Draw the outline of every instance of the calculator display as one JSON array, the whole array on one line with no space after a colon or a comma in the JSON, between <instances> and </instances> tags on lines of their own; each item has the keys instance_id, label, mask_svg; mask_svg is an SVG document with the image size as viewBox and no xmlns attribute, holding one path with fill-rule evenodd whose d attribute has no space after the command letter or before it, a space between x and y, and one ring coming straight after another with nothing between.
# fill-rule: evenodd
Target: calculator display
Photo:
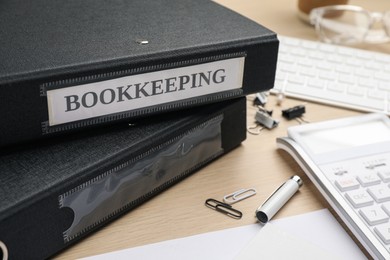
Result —
<instances>
[{"instance_id":1,"label":"calculator display","mask_svg":"<svg viewBox=\"0 0 390 260\"><path fill-rule=\"evenodd\" d=\"M390 141L390 128L381 120L375 120L362 123L358 123L350 125L333 127L332 128L316 129L300 132L301 140L314 154L318 154L336 151L353 147L378 143L386 142Z\"/></svg>"}]
</instances>

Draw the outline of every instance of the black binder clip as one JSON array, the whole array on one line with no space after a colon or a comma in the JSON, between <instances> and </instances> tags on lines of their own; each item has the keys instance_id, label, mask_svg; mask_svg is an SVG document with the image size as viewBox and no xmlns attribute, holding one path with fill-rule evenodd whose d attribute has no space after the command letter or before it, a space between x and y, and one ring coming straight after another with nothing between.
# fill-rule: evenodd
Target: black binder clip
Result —
<instances>
[{"instance_id":1,"label":"black binder clip","mask_svg":"<svg viewBox=\"0 0 390 260\"><path fill-rule=\"evenodd\" d=\"M264 110L265 109L260 109L260 110L256 112L255 118L256 122L256 125L248 127L248 129L247 129L249 133L256 135L260 134L260 131L264 129L264 127L268 129L272 129L278 126L279 122L279 121L272 118L268 111ZM272 110L271 113L272 115Z\"/></svg>"},{"instance_id":2,"label":"black binder clip","mask_svg":"<svg viewBox=\"0 0 390 260\"><path fill-rule=\"evenodd\" d=\"M272 116L273 112L273 110L268 110L261 106L258 106L258 110L264 112L270 116Z\"/></svg>"},{"instance_id":3,"label":"black binder clip","mask_svg":"<svg viewBox=\"0 0 390 260\"><path fill-rule=\"evenodd\" d=\"M304 113L306 112L305 110L305 106L303 105L297 105L299 106L294 106L294 107L283 110L282 111L282 116L285 118L289 120L294 119L298 120L299 123L305 122L306 123L308 122L306 121L302 118Z\"/></svg>"},{"instance_id":4,"label":"black binder clip","mask_svg":"<svg viewBox=\"0 0 390 260\"><path fill-rule=\"evenodd\" d=\"M263 92L259 92L255 94L257 95L256 96L253 102L254 102L254 105L261 106L263 106L268 102L267 93Z\"/></svg>"},{"instance_id":5,"label":"black binder clip","mask_svg":"<svg viewBox=\"0 0 390 260\"><path fill-rule=\"evenodd\" d=\"M211 198L210 198L206 200L205 205L210 208L215 210L226 215L235 219L240 219L242 216L242 212L233 208L231 205L227 204Z\"/></svg>"},{"instance_id":6,"label":"black binder clip","mask_svg":"<svg viewBox=\"0 0 390 260\"><path fill-rule=\"evenodd\" d=\"M256 121L260 124L268 129L272 129L278 126L279 122L279 121L272 118L267 112L261 111L257 111L255 117Z\"/></svg>"}]
</instances>

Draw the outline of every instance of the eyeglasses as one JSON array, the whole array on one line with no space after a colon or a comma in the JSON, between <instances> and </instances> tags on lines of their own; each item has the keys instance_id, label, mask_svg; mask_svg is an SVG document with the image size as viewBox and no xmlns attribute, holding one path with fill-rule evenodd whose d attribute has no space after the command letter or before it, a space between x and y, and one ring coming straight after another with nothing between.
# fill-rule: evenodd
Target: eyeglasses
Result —
<instances>
[{"instance_id":1,"label":"eyeglasses","mask_svg":"<svg viewBox=\"0 0 390 260\"><path fill-rule=\"evenodd\" d=\"M372 43L384 43L390 41L390 10L384 13L376 12L370 12L358 6L346 5L332 5L313 9L310 14L310 20L311 24L315 25L315 29L321 40L328 43L343 44Z\"/></svg>"}]
</instances>

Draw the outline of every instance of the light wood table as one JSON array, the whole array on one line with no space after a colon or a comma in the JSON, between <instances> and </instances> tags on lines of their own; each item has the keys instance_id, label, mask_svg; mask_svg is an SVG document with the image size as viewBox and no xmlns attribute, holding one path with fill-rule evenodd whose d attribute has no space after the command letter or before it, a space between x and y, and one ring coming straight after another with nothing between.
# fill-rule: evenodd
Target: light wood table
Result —
<instances>
[{"instance_id":1,"label":"light wood table","mask_svg":"<svg viewBox=\"0 0 390 260\"><path fill-rule=\"evenodd\" d=\"M329 207L315 187L291 157L284 152L276 148L276 137L285 136L287 127L298 124L296 120L288 121L281 117L281 109L303 104L302 100L286 99L281 106L277 106L275 96L271 96L266 107L274 110L274 119L281 119L278 127L272 130L263 130L260 135L254 135L248 134L247 139L237 148L156 197L103 228L56 256L56 259L73 259L187 236L256 223L255 210L279 185L296 173L304 180L304 185L300 190L279 212L274 219L300 214ZM297 18L297 1L289 0L256 1L252 0L218 0L217 2L230 8L267 27L282 35L299 37L313 40L317 39L314 29ZM255 196L239 203L238 207L243 213L243 219L235 220L218 213L204 206L206 198L213 198L221 200L223 196L239 189L255 187L259 193ZM313 122L359 114L359 112L311 103L306 103L306 109L305 120ZM386 10L390 5L387 0L365 1L349 1L373 10ZM248 96L248 125L253 122L256 108L252 106L253 96ZM362 46L375 51L390 53L390 44Z\"/></svg>"}]
</instances>

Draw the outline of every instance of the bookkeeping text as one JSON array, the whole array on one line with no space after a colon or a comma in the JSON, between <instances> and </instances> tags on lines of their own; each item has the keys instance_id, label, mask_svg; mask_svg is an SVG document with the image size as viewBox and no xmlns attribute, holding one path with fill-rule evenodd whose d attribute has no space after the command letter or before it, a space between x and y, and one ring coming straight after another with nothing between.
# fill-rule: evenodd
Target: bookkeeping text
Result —
<instances>
[{"instance_id":1,"label":"bookkeeping text","mask_svg":"<svg viewBox=\"0 0 390 260\"><path fill-rule=\"evenodd\" d=\"M127 118L140 114L147 114L153 111L164 111L174 107L187 107L193 104L202 104L211 99L220 100L226 97L238 96L242 93L244 73L245 55L191 65L192 60L182 63L190 65L169 68L169 64L162 70L158 68L154 71L130 75L125 75L114 78L103 79L96 77L99 81L62 87L63 81L58 82L58 88L49 88L46 92L48 107L49 125L52 126L105 116L115 115L113 119L109 118L102 118L98 120L115 120L116 116ZM76 82L69 78L69 83Z\"/></svg>"},{"instance_id":2,"label":"bookkeeping text","mask_svg":"<svg viewBox=\"0 0 390 260\"><path fill-rule=\"evenodd\" d=\"M217 69L217 70L204 73L202 72L189 75L181 75L181 76L155 80L139 83L130 84L125 86L120 86L113 88L106 88L97 93L92 91L85 92L81 95L70 95L64 96L66 103L66 108L65 112L73 111L79 109L81 106L85 108L91 108L95 106L99 103L106 105L115 102L120 102L152 96L161 95L165 93L168 93L180 91L184 91L189 88L196 88L205 87L214 84L219 84L224 82L226 77L224 69Z\"/></svg>"}]
</instances>

